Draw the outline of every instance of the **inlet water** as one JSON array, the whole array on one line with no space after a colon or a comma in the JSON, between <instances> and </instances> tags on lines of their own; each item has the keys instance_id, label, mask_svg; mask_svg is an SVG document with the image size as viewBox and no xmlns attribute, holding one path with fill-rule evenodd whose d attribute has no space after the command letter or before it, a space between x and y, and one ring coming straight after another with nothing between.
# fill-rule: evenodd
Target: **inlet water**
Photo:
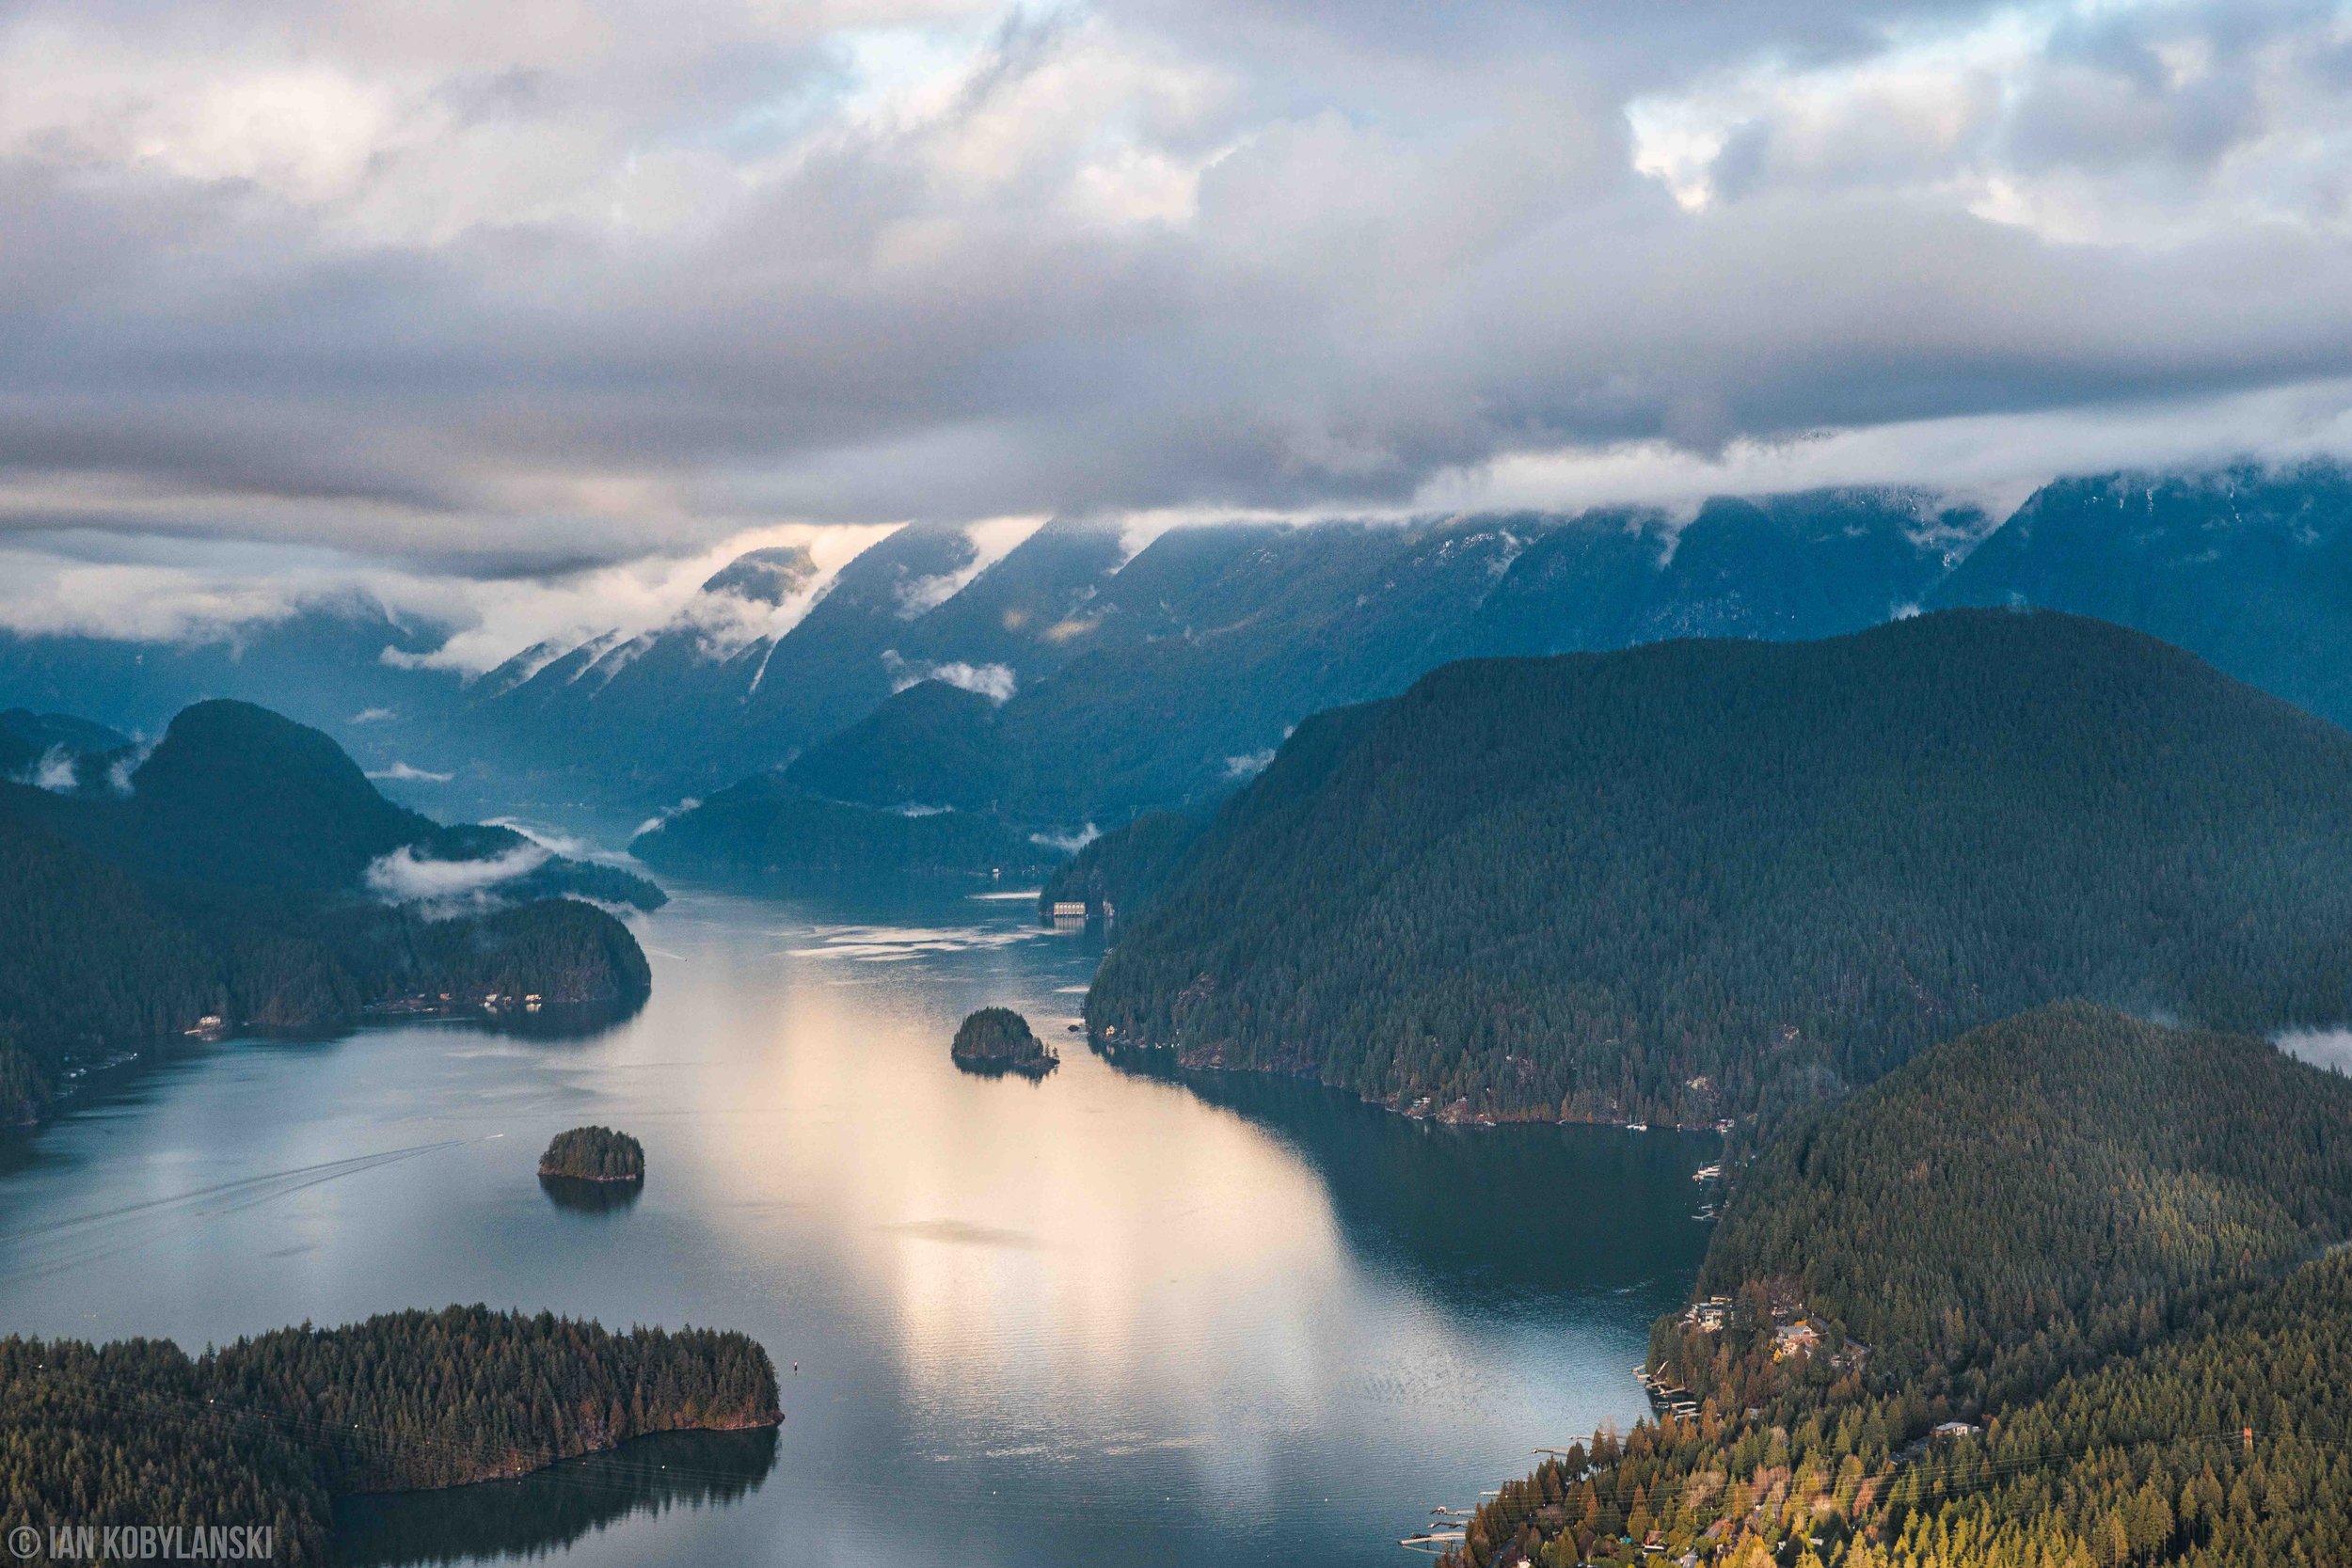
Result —
<instances>
[{"instance_id":1,"label":"inlet water","mask_svg":"<svg viewBox=\"0 0 2352 1568\"><path fill-rule=\"evenodd\" d=\"M0 1169L0 1327L42 1336L174 1338L191 1349L286 1324L473 1301L633 1323L739 1327L768 1346L783 1376L781 1433L659 1438L511 1484L363 1501L345 1510L340 1544L356 1562L559 1560L567 1564L1176 1565L1411 1563L1395 1543L1530 1465L1532 1451L1644 1414L1632 1375L1651 1319L1684 1297L1706 1241L1690 1172L1715 1156L1713 1139L1587 1128L1458 1131L1412 1124L1311 1085L1244 1078L1181 1082L1112 1069L1066 1032L1100 951L1082 934L1039 930L1028 900L944 894L780 903L691 891L636 926L655 968L655 997L639 1015L581 1038L540 1038L453 1022L401 1023L323 1042L236 1041L193 1050L82 1096ZM596 1121L634 1132L647 1148L648 1180L632 1202L559 1203L535 1180L535 1158L554 1132ZM961 1073L946 1053L956 1022L988 1003L1021 1008L1065 1059L1042 1083Z\"/></svg>"}]
</instances>

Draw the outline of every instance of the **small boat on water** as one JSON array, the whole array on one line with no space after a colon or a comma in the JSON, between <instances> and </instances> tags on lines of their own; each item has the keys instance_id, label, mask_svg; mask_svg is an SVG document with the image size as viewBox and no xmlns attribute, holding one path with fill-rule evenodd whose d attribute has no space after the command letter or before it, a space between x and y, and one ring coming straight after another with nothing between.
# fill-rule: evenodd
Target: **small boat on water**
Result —
<instances>
[{"instance_id":1,"label":"small boat on water","mask_svg":"<svg viewBox=\"0 0 2352 1568\"><path fill-rule=\"evenodd\" d=\"M1633 1121L1626 1124L1626 1130L1629 1132L1645 1132L1649 1130L1648 1123L1642 1121Z\"/></svg>"}]
</instances>

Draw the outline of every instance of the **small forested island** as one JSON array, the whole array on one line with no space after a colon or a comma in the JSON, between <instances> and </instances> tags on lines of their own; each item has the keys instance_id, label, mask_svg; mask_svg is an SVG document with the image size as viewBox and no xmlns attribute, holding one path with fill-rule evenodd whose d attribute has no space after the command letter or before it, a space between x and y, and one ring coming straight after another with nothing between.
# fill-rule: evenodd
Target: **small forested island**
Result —
<instances>
[{"instance_id":1,"label":"small forested island","mask_svg":"<svg viewBox=\"0 0 2352 1568\"><path fill-rule=\"evenodd\" d=\"M1058 1066L1058 1056L1040 1040L1024 1016L1009 1008L991 1006L970 1014L958 1029L951 1047L951 1056L958 1065L979 1071L1010 1071L1041 1077Z\"/></svg>"},{"instance_id":2,"label":"small forested island","mask_svg":"<svg viewBox=\"0 0 2352 1568\"><path fill-rule=\"evenodd\" d=\"M333 1499L353 1494L433 1489L515 1477L658 1432L769 1428L782 1420L775 1368L760 1345L738 1332L644 1329L615 1335L590 1322L471 1307L389 1313L342 1329L283 1328L192 1357L168 1341L134 1340L95 1347L76 1340L0 1339L0 1503L10 1519L32 1525L199 1526L230 1520L275 1528L273 1561L302 1564L328 1561Z\"/></svg>"},{"instance_id":3,"label":"small forested island","mask_svg":"<svg viewBox=\"0 0 2352 1568\"><path fill-rule=\"evenodd\" d=\"M644 1149L638 1138L599 1125L576 1128L561 1132L550 1142L538 1165L540 1176L602 1182L642 1182L644 1175Z\"/></svg>"}]
</instances>

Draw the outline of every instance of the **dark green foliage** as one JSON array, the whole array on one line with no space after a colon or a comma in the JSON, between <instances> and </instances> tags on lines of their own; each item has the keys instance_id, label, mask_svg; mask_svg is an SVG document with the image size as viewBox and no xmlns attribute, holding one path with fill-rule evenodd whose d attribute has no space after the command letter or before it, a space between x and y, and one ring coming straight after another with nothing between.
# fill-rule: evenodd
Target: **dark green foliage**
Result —
<instances>
[{"instance_id":1,"label":"dark green foliage","mask_svg":"<svg viewBox=\"0 0 2352 1568\"><path fill-rule=\"evenodd\" d=\"M1243 794L1177 813L1147 813L1126 826L1092 841L1057 871L1041 895L1041 911L1048 912L1057 899L1086 900L1096 910L1106 897L1130 920L1155 901L1171 882L1220 862L1239 838L1260 831L1277 817L1311 812L1333 771L1384 715L1385 705L1365 704L1312 715L1299 725L1274 761Z\"/></svg>"},{"instance_id":2,"label":"dark green foliage","mask_svg":"<svg viewBox=\"0 0 2352 1568\"><path fill-rule=\"evenodd\" d=\"M0 1339L0 1520L46 1531L51 1525L197 1527L234 1523L274 1527L280 1561L323 1562L330 1521L328 1493L310 1436L272 1418L277 1413L265 1406L221 1404L209 1365L193 1360L169 1341L135 1339L94 1348L82 1342L27 1340L12 1336Z\"/></svg>"},{"instance_id":3,"label":"dark green foliage","mask_svg":"<svg viewBox=\"0 0 2352 1568\"><path fill-rule=\"evenodd\" d=\"M1919 1501L1876 1560L1886 1568L2036 1568L2071 1549L2090 1564L2175 1560L2208 1568L2263 1568L2352 1561L2352 1257L2311 1264L2281 1283L2251 1293L2179 1339L2072 1380L2002 1419L1984 1443L1924 1468Z\"/></svg>"},{"instance_id":4,"label":"dark green foliage","mask_svg":"<svg viewBox=\"0 0 2352 1568\"><path fill-rule=\"evenodd\" d=\"M477 1307L386 1314L339 1332L291 1328L239 1342L205 1358L211 1384L225 1402L268 1410L326 1452L326 1484L337 1493L453 1485L536 1469L558 1459L612 1447L646 1433L690 1428L732 1429L774 1423L779 1418L775 1372L764 1350L743 1335L694 1329L612 1334L595 1323L542 1313L531 1316Z\"/></svg>"},{"instance_id":5,"label":"dark green foliage","mask_svg":"<svg viewBox=\"0 0 2352 1568\"><path fill-rule=\"evenodd\" d=\"M270 1030L306 1031L337 1025L357 1017L365 1002L389 992L379 974L375 986L365 986L329 942L315 936L279 932L245 935L229 950L230 1001L220 1015L246 1026ZM356 945L374 949L404 924L397 915L363 907L337 912L331 926Z\"/></svg>"},{"instance_id":6,"label":"dark green foliage","mask_svg":"<svg viewBox=\"0 0 2352 1568\"><path fill-rule=\"evenodd\" d=\"M667 903L667 895L649 879L613 865L551 857L530 871L498 885L499 896L508 902L572 897L650 911ZM502 828L466 831L510 834L514 845L471 855L451 855L444 847L440 851L445 858L469 859L484 858L521 847L528 841Z\"/></svg>"},{"instance_id":7,"label":"dark green foliage","mask_svg":"<svg viewBox=\"0 0 2352 1568\"><path fill-rule=\"evenodd\" d=\"M87 774L93 784L99 760L130 745L129 738L107 727L64 714L38 714L23 707L0 711L0 778L26 784L66 782L69 787L79 787ZM56 764L64 781L43 776Z\"/></svg>"},{"instance_id":8,"label":"dark green foliage","mask_svg":"<svg viewBox=\"0 0 2352 1568\"><path fill-rule=\"evenodd\" d=\"M134 1341L94 1349L72 1341L0 1340L0 1517L35 1524L275 1524L280 1561L324 1561L330 1495L449 1486L522 1473L655 1432L769 1426L780 1419L774 1370L762 1348L739 1334L644 1329L616 1336L591 1323L473 1307L387 1314L341 1330L282 1329L191 1359L168 1342Z\"/></svg>"},{"instance_id":9,"label":"dark green foliage","mask_svg":"<svg viewBox=\"0 0 2352 1568\"><path fill-rule=\"evenodd\" d=\"M1707 1257L1700 1291L1732 1292L1746 1281L1792 1276L1809 1307L1876 1347L1883 1370L1942 1393L1947 1372L1973 1402L2053 1381L2054 1369L2126 1351L2187 1321L2218 1289L2281 1270L2352 1234L2352 1082L2313 1070L2258 1039L2164 1028L2074 1002L2014 1017L1934 1047L1879 1084L1787 1131L1744 1175Z\"/></svg>"},{"instance_id":10,"label":"dark green foliage","mask_svg":"<svg viewBox=\"0 0 2352 1568\"><path fill-rule=\"evenodd\" d=\"M329 736L249 704L220 700L197 704L175 718L164 737L128 777L130 794L119 800L103 789L51 807L79 841L147 879L218 889L341 893L360 887L372 863L405 848L421 861L480 861L531 849L528 841L508 828L484 825L444 826L386 800ZM627 872L548 857L515 891L518 895L548 896L573 891L649 909L663 902L659 888Z\"/></svg>"},{"instance_id":11,"label":"dark green foliage","mask_svg":"<svg viewBox=\"0 0 2352 1568\"><path fill-rule=\"evenodd\" d=\"M859 722L808 751L784 770L786 781L803 789L834 800L886 808L916 803L982 813L993 809L1005 783L994 730L995 705L987 697L935 680L926 680L895 694Z\"/></svg>"},{"instance_id":12,"label":"dark green foliage","mask_svg":"<svg viewBox=\"0 0 2352 1568\"><path fill-rule=\"evenodd\" d=\"M449 991L461 1002L496 994L507 1002L536 992L548 1003L564 1005L628 1004L643 1000L650 991L651 973L642 949L625 925L591 905L565 898L550 898L490 911L473 918L434 919L411 911L388 911L357 905L342 912L351 927L339 932L338 955L350 966L371 1003L422 992Z\"/></svg>"},{"instance_id":13,"label":"dark green foliage","mask_svg":"<svg viewBox=\"0 0 2352 1568\"><path fill-rule=\"evenodd\" d=\"M1012 820L1039 824L1110 823L1223 794L1305 714L1394 693L1438 664L1469 656L1610 649L1674 635L1822 637L1872 626L1920 597L1944 571L1948 546L1987 525L1976 513L1940 511L1914 493L1851 489L1751 500L1715 499L1678 531L1659 513L1614 510L1574 516L1519 515L1411 525L1230 526L1172 531L1089 589L1070 615L1021 623L1028 637L985 636L979 616L960 614L957 639L1018 670L1020 688L1000 709L904 692L795 765L793 780L821 793L884 805L910 800L996 809ZM998 569L1019 566L1027 546Z\"/></svg>"},{"instance_id":14,"label":"dark green foliage","mask_svg":"<svg viewBox=\"0 0 2352 1568\"><path fill-rule=\"evenodd\" d=\"M101 1051L107 1043L173 1032L225 1006L226 979L214 955L122 873L0 809L0 1123L32 1121L45 1110L56 1074L70 1054ZM0 783L0 796L27 790Z\"/></svg>"},{"instance_id":15,"label":"dark green foliage","mask_svg":"<svg viewBox=\"0 0 2352 1568\"><path fill-rule=\"evenodd\" d=\"M0 782L0 1122L36 1119L71 1060L188 1029L209 1014L235 1026L299 1030L347 1025L368 1006L413 996L539 995L549 1004L612 1004L643 999L651 981L644 955L625 927L597 908L550 895L574 890L650 907L661 895L641 877L547 857L502 827L444 828L386 801L327 736L247 705L214 701L187 710L130 778L127 797L103 777L63 793ZM449 909L383 903L365 881L372 863L401 848L431 861L517 856L539 863L494 886L495 895Z\"/></svg>"},{"instance_id":16,"label":"dark green foliage","mask_svg":"<svg viewBox=\"0 0 2352 1568\"><path fill-rule=\"evenodd\" d=\"M1879 1086L1790 1132L1740 1180L1700 1287L1736 1294L1728 1324L1711 1335L1672 1319L1654 1331L1652 1363L1705 1402L1696 1419L1663 1421L1549 1465L1481 1511L1461 1559L1482 1568L1521 1551L1553 1568L1632 1518L1659 1528L1669 1556L1692 1547L1747 1568L1772 1561L1842 1568L2119 1568L2126 1562L2262 1565L2341 1560L2352 1532L2352 1254L2302 1261L2342 1234L2352 1205L2352 1085L2286 1059L2262 1042L2168 1030L2079 1005L2065 1004L1942 1043ZM1773 1362L1769 1329L1804 1310L1828 1331L1819 1352ZM1947 1417L1981 1425L1976 1435L1929 1437ZM1839 1324L1874 1336L1863 1359L1839 1337Z\"/></svg>"},{"instance_id":17,"label":"dark green foliage","mask_svg":"<svg viewBox=\"0 0 2352 1568\"><path fill-rule=\"evenodd\" d=\"M2352 721L2352 472L2333 463L2312 463L2274 472L2245 466L2202 475L2117 474L2059 480L2042 488L1936 589L1931 602L1946 605L2033 604L2127 624L2197 653L2221 669L2339 723Z\"/></svg>"},{"instance_id":18,"label":"dark green foliage","mask_svg":"<svg viewBox=\"0 0 2352 1568\"><path fill-rule=\"evenodd\" d=\"M599 1125L571 1129L556 1135L543 1154L538 1168L541 1175L600 1181L642 1181L645 1170L643 1145L634 1137Z\"/></svg>"},{"instance_id":19,"label":"dark green foliage","mask_svg":"<svg viewBox=\"0 0 2352 1568\"><path fill-rule=\"evenodd\" d=\"M2352 1016L2352 737L2137 633L2066 616L1973 610L1917 618L1824 643L1676 642L1611 655L1466 663L1439 671L1328 740L1303 728L1266 772L1229 806L1099 973L1086 1007L1094 1037L1111 1049L1172 1048L1193 1065L1307 1072L1393 1105L1422 1098L1504 1117L1695 1121L1788 1105L1877 1078L1935 1037L2074 994L2245 1031Z\"/></svg>"},{"instance_id":20,"label":"dark green foliage","mask_svg":"<svg viewBox=\"0 0 2352 1568\"><path fill-rule=\"evenodd\" d=\"M1014 1010L993 1006L971 1012L960 1025L951 1044L951 1056L961 1064L1007 1068L1022 1071L1041 1071L1057 1063L1057 1057L1041 1043L1024 1016Z\"/></svg>"},{"instance_id":21,"label":"dark green foliage","mask_svg":"<svg viewBox=\"0 0 2352 1568\"><path fill-rule=\"evenodd\" d=\"M892 872L918 876L1035 875L1060 859L1058 852L1043 847L992 817L954 810L914 814L846 803L811 795L771 772L738 784L640 835L629 847L638 858L660 870L728 880L772 883Z\"/></svg>"},{"instance_id":22,"label":"dark green foliage","mask_svg":"<svg viewBox=\"0 0 2352 1568\"><path fill-rule=\"evenodd\" d=\"M437 833L439 826L386 800L328 736L250 704L217 699L193 705L175 718L163 739L131 776L132 796L110 812L108 826L128 840L147 876L230 886L336 890L358 886L371 860Z\"/></svg>"},{"instance_id":23,"label":"dark green foliage","mask_svg":"<svg viewBox=\"0 0 2352 1568\"><path fill-rule=\"evenodd\" d=\"M1060 902L1084 902L1096 917L1106 906L1130 918L1153 898L1184 861L1210 821L1213 813L1197 807L1184 811L1149 811L1118 831L1090 841L1054 871L1041 893L1041 913L1048 912Z\"/></svg>"},{"instance_id":24,"label":"dark green foliage","mask_svg":"<svg viewBox=\"0 0 2352 1568\"><path fill-rule=\"evenodd\" d=\"M56 1063L38 1059L17 1045L0 1045L0 1125L31 1126L45 1117L52 1103Z\"/></svg>"}]
</instances>

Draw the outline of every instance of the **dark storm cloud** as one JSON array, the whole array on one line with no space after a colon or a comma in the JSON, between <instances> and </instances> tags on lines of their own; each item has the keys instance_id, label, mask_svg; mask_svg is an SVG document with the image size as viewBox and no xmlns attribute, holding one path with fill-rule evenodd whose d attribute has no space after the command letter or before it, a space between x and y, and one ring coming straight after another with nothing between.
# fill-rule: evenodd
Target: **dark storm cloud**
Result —
<instances>
[{"instance_id":1,"label":"dark storm cloud","mask_svg":"<svg viewBox=\"0 0 2352 1568\"><path fill-rule=\"evenodd\" d=\"M943 2L801 7L783 21L716 6L546 6L503 25L459 8L10 6L0 18L0 525L85 521L514 565L697 548L756 521L1167 508L1406 505L1435 482L1518 453L1659 440L1702 453L1820 431L2217 396L2352 375L2345 17L2337 7L2166 7L2020 14L1965 6L1168 5L1138 0L1003 14Z\"/></svg>"}]
</instances>

